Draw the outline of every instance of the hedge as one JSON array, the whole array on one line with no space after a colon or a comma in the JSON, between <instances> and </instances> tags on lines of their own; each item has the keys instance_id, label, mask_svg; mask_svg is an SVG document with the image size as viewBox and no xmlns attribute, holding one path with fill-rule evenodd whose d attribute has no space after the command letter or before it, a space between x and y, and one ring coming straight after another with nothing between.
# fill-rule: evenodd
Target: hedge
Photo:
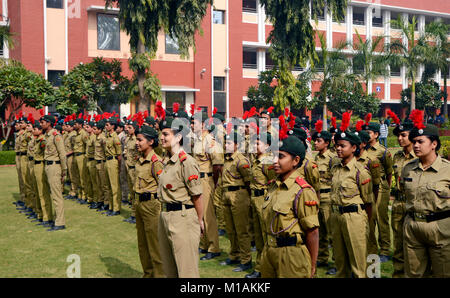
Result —
<instances>
[{"instance_id":1,"label":"hedge","mask_svg":"<svg viewBox=\"0 0 450 298\"><path fill-rule=\"evenodd\" d=\"M11 165L15 164L15 159L16 155L14 151L0 151L0 165Z\"/></svg>"}]
</instances>

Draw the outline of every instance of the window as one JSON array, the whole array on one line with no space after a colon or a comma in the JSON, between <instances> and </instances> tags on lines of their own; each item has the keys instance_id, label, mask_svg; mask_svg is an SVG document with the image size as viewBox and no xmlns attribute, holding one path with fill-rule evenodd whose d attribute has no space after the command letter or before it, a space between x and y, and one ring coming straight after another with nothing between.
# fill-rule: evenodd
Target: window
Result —
<instances>
[{"instance_id":1,"label":"window","mask_svg":"<svg viewBox=\"0 0 450 298\"><path fill-rule=\"evenodd\" d=\"M318 21L325 21L325 7L320 8L315 5L316 3L317 2L313 1L311 3L311 16L312 18L313 12L315 12L317 13L317 17Z\"/></svg>"},{"instance_id":2,"label":"window","mask_svg":"<svg viewBox=\"0 0 450 298\"><path fill-rule=\"evenodd\" d=\"M414 28L416 32L418 30L419 16L415 15L413 15L409 14L408 16L408 20L409 24L412 24L414 16L415 18L415 28Z\"/></svg>"},{"instance_id":3,"label":"window","mask_svg":"<svg viewBox=\"0 0 450 298\"><path fill-rule=\"evenodd\" d=\"M178 42L176 38L171 38L170 36L166 34L165 39L165 53L168 54L180 54Z\"/></svg>"},{"instance_id":4,"label":"window","mask_svg":"<svg viewBox=\"0 0 450 298\"><path fill-rule=\"evenodd\" d=\"M116 51L120 50L120 32L119 21L118 17L114 15L102 14L97 14L97 27L98 49L101 50L116 50Z\"/></svg>"},{"instance_id":5,"label":"window","mask_svg":"<svg viewBox=\"0 0 450 298\"><path fill-rule=\"evenodd\" d=\"M173 103L177 102L178 103L180 104L179 109L180 111L185 110L185 92L166 92L166 110L170 112L174 111L173 110Z\"/></svg>"},{"instance_id":6,"label":"window","mask_svg":"<svg viewBox=\"0 0 450 298\"><path fill-rule=\"evenodd\" d=\"M219 10L214 10L213 13L213 23L216 24L225 24L225 11Z\"/></svg>"},{"instance_id":7,"label":"window","mask_svg":"<svg viewBox=\"0 0 450 298\"><path fill-rule=\"evenodd\" d=\"M52 8L63 9L63 0L46 0L47 2L47 8Z\"/></svg>"},{"instance_id":8,"label":"window","mask_svg":"<svg viewBox=\"0 0 450 298\"><path fill-rule=\"evenodd\" d=\"M392 11L391 14L391 21L396 20L400 17L401 20L401 14L398 12ZM396 24L391 22L391 28L394 29L400 29L400 27Z\"/></svg>"},{"instance_id":9,"label":"window","mask_svg":"<svg viewBox=\"0 0 450 298\"><path fill-rule=\"evenodd\" d=\"M352 59L353 66L352 64L353 73L356 74L363 74L364 72L364 61L362 56L357 56Z\"/></svg>"},{"instance_id":10,"label":"window","mask_svg":"<svg viewBox=\"0 0 450 298\"><path fill-rule=\"evenodd\" d=\"M243 68L253 69L257 69L257 56L256 49L250 48L244 48L243 51Z\"/></svg>"},{"instance_id":11,"label":"window","mask_svg":"<svg viewBox=\"0 0 450 298\"><path fill-rule=\"evenodd\" d=\"M390 75L393 77L400 77L401 73L401 67L399 66L394 65L390 65Z\"/></svg>"},{"instance_id":12,"label":"window","mask_svg":"<svg viewBox=\"0 0 450 298\"><path fill-rule=\"evenodd\" d=\"M59 70L48 70L47 74L48 80L54 87L57 87L61 86L62 78L63 75L64 77L65 71Z\"/></svg>"},{"instance_id":13,"label":"window","mask_svg":"<svg viewBox=\"0 0 450 298\"><path fill-rule=\"evenodd\" d=\"M353 24L358 25L365 25L365 9L366 8L353 6Z\"/></svg>"},{"instance_id":14,"label":"window","mask_svg":"<svg viewBox=\"0 0 450 298\"><path fill-rule=\"evenodd\" d=\"M256 13L257 11L257 1L255 0L243 0L243 12Z\"/></svg>"},{"instance_id":15,"label":"window","mask_svg":"<svg viewBox=\"0 0 450 298\"><path fill-rule=\"evenodd\" d=\"M271 57L270 53L267 50L265 54L266 70L268 70L272 69L275 65L275 63Z\"/></svg>"},{"instance_id":16,"label":"window","mask_svg":"<svg viewBox=\"0 0 450 298\"><path fill-rule=\"evenodd\" d=\"M375 9L374 7L372 15L372 26L375 27L383 27L383 11L380 9Z\"/></svg>"},{"instance_id":17,"label":"window","mask_svg":"<svg viewBox=\"0 0 450 298\"><path fill-rule=\"evenodd\" d=\"M214 77L214 91L224 91L225 89L225 77Z\"/></svg>"},{"instance_id":18,"label":"window","mask_svg":"<svg viewBox=\"0 0 450 298\"><path fill-rule=\"evenodd\" d=\"M214 77L214 105L217 109L217 113L221 114L221 115L225 116L226 112L226 102L225 81L225 77Z\"/></svg>"}]
</instances>

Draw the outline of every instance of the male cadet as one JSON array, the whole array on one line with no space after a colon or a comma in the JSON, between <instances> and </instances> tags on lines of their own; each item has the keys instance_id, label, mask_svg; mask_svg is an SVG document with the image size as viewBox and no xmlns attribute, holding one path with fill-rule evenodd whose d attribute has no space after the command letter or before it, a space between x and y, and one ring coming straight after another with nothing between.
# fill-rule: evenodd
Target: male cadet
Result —
<instances>
[{"instance_id":1,"label":"male cadet","mask_svg":"<svg viewBox=\"0 0 450 298\"><path fill-rule=\"evenodd\" d=\"M278 135L278 131L272 126L272 122L271 119L275 117L273 111L274 107L272 105L271 107L265 110L264 110L260 113L261 123L260 127L264 127L265 123L266 124L267 130L267 132L271 134L272 137L276 138Z\"/></svg>"},{"instance_id":2,"label":"male cadet","mask_svg":"<svg viewBox=\"0 0 450 298\"><path fill-rule=\"evenodd\" d=\"M321 130L323 129L323 120L318 120L315 125L316 132L312 135L312 139L314 142L314 149L319 152L314 159L320 175L320 188L319 223L319 247L317 267L328 267L329 253L329 245L331 245L331 228L330 224L331 206L331 199L330 197L332 181L332 177L331 170L333 166L340 163L340 160L337 155L329 150L332 136L330 132ZM329 268L326 274L334 275L336 272L335 268Z\"/></svg>"},{"instance_id":3,"label":"male cadet","mask_svg":"<svg viewBox=\"0 0 450 298\"><path fill-rule=\"evenodd\" d=\"M119 178L121 186L121 197L122 203L126 204L130 203L131 206L131 200L129 200L129 191L127 179L126 167L126 163L122 162L120 166L120 173ZM122 158L123 160L125 156L124 152L125 144L127 137L127 133L125 127L125 123L121 121L120 120L117 124L116 132L118 136L121 143L122 149Z\"/></svg>"},{"instance_id":4,"label":"male cadet","mask_svg":"<svg viewBox=\"0 0 450 298\"><path fill-rule=\"evenodd\" d=\"M225 161L223 169L222 178L223 195L222 200L224 208L224 212L227 234L230 240L230 249L229 258L220 265L227 265L238 264L240 265L232 270L235 272L241 272L252 268L251 257L251 241L249 233L249 225L250 191L251 172L249 160L238 150L238 133L230 131L227 126L226 146Z\"/></svg>"},{"instance_id":5,"label":"male cadet","mask_svg":"<svg viewBox=\"0 0 450 298\"><path fill-rule=\"evenodd\" d=\"M87 204L87 192L86 169L85 158L86 144L88 137L88 133L83 129L84 120L81 116L82 114L80 113L73 126L76 133L72 140L73 150L74 154L75 168L75 180L77 185L78 197L78 202L81 204Z\"/></svg>"},{"instance_id":6,"label":"male cadet","mask_svg":"<svg viewBox=\"0 0 450 298\"><path fill-rule=\"evenodd\" d=\"M55 121L54 116L47 115L41 118L41 126L45 134L45 146L44 159L45 173L47 178L46 182L47 186L50 190L51 196L56 213L54 225L47 231L53 231L65 229L64 202L62 195L63 188L62 185L67 171L66 154L63 142L62 137L52 126Z\"/></svg>"},{"instance_id":7,"label":"male cadet","mask_svg":"<svg viewBox=\"0 0 450 298\"><path fill-rule=\"evenodd\" d=\"M20 138L22 137L24 130L21 129L21 126L19 120L19 118L16 114L16 120L10 125L14 126L15 136L15 145L14 150L16 155L15 160L16 167L19 185L19 191L20 195L16 202L13 203L19 208L16 209L20 209L24 210L26 208L22 208L25 204L25 197L23 187L23 180L22 178L20 162L22 153L20 150Z\"/></svg>"},{"instance_id":8,"label":"male cadet","mask_svg":"<svg viewBox=\"0 0 450 298\"><path fill-rule=\"evenodd\" d=\"M27 165L27 172L26 174L29 187L28 191L29 193L28 195L30 199L32 208L33 210L31 214L27 218L31 219L42 218L42 214L40 209L40 205L38 201L40 199L36 195L36 183L34 173L34 154L35 138L33 133L33 129L34 119L31 113L30 113L27 119L27 131L30 135L29 140L27 146L27 156L28 160Z\"/></svg>"},{"instance_id":9,"label":"male cadet","mask_svg":"<svg viewBox=\"0 0 450 298\"><path fill-rule=\"evenodd\" d=\"M77 180L75 172L76 163L74 159L73 145L74 139L77 133L74 129L75 120L73 121L71 116L68 116L66 124L66 132L64 142L66 153L67 158L67 162L68 174L70 182L70 188L68 196L66 198L71 200L77 198Z\"/></svg>"},{"instance_id":10,"label":"male cadet","mask_svg":"<svg viewBox=\"0 0 450 298\"><path fill-rule=\"evenodd\" d=\"M380 247L380 258L381 262L387 262L390 258L390 228L389 223L388 208L390 197L390 189L392 180L393 164L391 153L378 142L380 124L370 122L372 116L370 113L366 116L364 129L369 133L370 138L367 151L368 155L373 159L377 158L381 161L381 165L380 169L382 182L381 183L381 187L376 204L376 211L377 215L376 217L372 216L371 220L375 222L378 226L378 239ZM377 242L370 241L368 249L368 254L377 253Z\"/></svg>"},{"instance_id":11,"label":"male cadet","mask_svg":"<svg viewBox=\"0 0 450 298\"><path fill-rule=\"evenodd\" d=\"M98 186L96 166L95 153L95 144L96 136L93 132L94 121L90 121L85 124L85 129L88 134L88 139L86 143L86 156L87 162L86 160L87 167L88 185L89 185L88 189L89 191L88 195L90 207L88 208L92 209L96 209L100 190Z\"/></svg>"},{"instance_id":12,"label":"male cadet","mask_svg":"<svg viewBox=\"0 0 450 298\"><path fill-rule=\"evenodd\" d=\"M192 148L192 155L198 164L200 172L200 177L203 187L204 218L205 232L200 240L200 250L206 253L200 260L208 260L220 256L220 251L218 233L218 229L214 207L213 199L215 182L214 177L217 180L224 162L223 151L219 143L218 145L212 136L205 127L205 121L208 121L208 114L200 112L194 115L194 124Z\"/></svg>"},{"instance_id":13,"label":"male cadet","mask_svg":"<svg viewBox=\"0 0 450 298\"><path fill-rule=\"evenodd\" d=\"M27 118L21 116L20 121L20 126L22 133L20 133L19 142L18 148L20 153L20 165L23 187L23 193L24 197L25 205L23 209L20 213L30 213L31 215L32 209L32 204L30 195L30 191L31 187L27 178L28 167L27 146L31 136L27 128Z\"/></svg>"},{"instance_id":14,"label":"male cadet","mask_svg":"<svg viewBox=\"0 0 450 298\"><path fill-rule=\"evenodd\" d=\"M111 195L107 180L107 176L105 166L105 159L106 161L105 150L106 138L104 132L105 120L100 120L101 116L97 115L96 121L93 125L93 132L95 136L94 146L95 150L94 157L96 164L96 172L98 184L99 192L97 203L97 211L102 211L109 210L110 199Z\"/></svg>"},{"instance_id":15,"label":"male cadet","mask_svg":"<svg viewBox=\"0 0 450 298\"><path fill-rule=\"evenodd\" d=\"M137 140L136 135L139 129L138 123L129 120L126 124L126 130L128 135L125 142L124 153L124 157L125 161L128 187L130 195L131 205L131 216L123 221L131 223L136 223L135 212L136 205L135 190L136 169L136 165L138 158L139 160L140 155L137 149Z\"/></svg>"},{"instance_id":16,"label":"male cadet","mask_svg":"<svg viewBox=\"0 0 450 298\"><path fill-rule=\"evenodd\" d=\"M115 131L117 123L117 118L112 117L107 120L105 125L106 133L105 153L106 159L106 164L105 164L107 180L106 182L110 189L111 193L111 197L109 209L106 216L115 216L120 214L121 208L121 191L119 177L119 172L121 160L122 148L120 140Z\"/></svg>"}]
</instances>

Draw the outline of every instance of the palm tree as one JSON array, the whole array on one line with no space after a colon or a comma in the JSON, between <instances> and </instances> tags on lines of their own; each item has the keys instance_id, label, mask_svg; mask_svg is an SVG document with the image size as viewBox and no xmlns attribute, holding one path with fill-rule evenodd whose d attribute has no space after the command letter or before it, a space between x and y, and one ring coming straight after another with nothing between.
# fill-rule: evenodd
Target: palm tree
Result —
<instances>
[{"instance_id":1,"label":"palm tree","mask_svg":"<svg viewBox=\"0 0 450 298\"><path fill-rule=\"evenodd\" d=\"M411 98L410 109L415 110L415 86L419 67L424 63L425 59L424 59L427 49L428 44L424 35L420 36L416 41L415 34L415 28L417 24L416 16L413 17L411 22L405 23L400 15L397 20L391 20L391 23L401 30L406 40L405 44L402 40L395 40L389 44L387 46L392 64L396 66L402 66L406 67L407 78L411 81Z\"/></svg>"},{"instance_id":2,"label":"palm tree","mask_svg":"<svg viewBox=\"0 0 450 298\"><path fill-rule=\"evenodd\" d=\"M443 93L444 101L444 111L445 121L448 121L447 88L447 78L449 70L450 47L450 43L447 37L447 34L450 28L450 26L440 21L436 21L429 24L425 27L426 36L430 38L436 43L429 47L426 58L426 61L445 74L444 79L444 89Z\"/></svg>"},{"instance_id":3,"label":"palm tree","mask_svg":"<svg viewBox=\"0 0 450 298\"><path fill-rule=\"evenodd\" d=\"M0 42L4 42L10 49L14 48L14 36L15 34L10 31L10 27L8 26L0 26Z\"/></svg>"}]
</instances>

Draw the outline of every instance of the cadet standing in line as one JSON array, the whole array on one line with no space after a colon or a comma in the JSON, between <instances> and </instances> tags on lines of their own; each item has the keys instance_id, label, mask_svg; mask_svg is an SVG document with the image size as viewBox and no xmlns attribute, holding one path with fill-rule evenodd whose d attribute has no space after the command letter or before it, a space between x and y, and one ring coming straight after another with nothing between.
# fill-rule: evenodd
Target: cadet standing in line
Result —
<instances>
[{"instance_id":1,"label":"cadet standing in line","mask_svg":"<svg viewBox=\"0 0 450 298\"><path fill-rule=\"evenodd\" d=\"M93 132L94 122L90 121L85 125L85 129L88 134L88 138L86 144L86 148L87 170L89 179L87 183L91 185L88 188L91 194L90 195L91 199L89 209L96 209L99 195L100 191L99 185L97 180L97 176L96 165L97 163L95 159L95 144L96 136Z\"/></svg>"},{"instance_id":2,"label":"cadet standing in line","mask_svg":"<svg viewBox=\"0 0 450 298\"><path fill-rule=\"evenodd\" d=\"M279 135L281 140L279 151L275 153L274 169L277 176L276 182L272 183L262 205L263 227L266 236L266 241L261 260L261 274L263 278L305 278L314 277L316 270L316 264L318 252L319 231L318 210L319 201L314 190L304 179L297 175L297 169L304 160L306 150L302 142L294 136L287 137L287 128L282 128Z\"/></svg>"},{"instance_id":3,"label":"cadet standing in line","mask_svg":"<svg viewBox=\"0 0 450 298\"><path fill-rule=\"evenodd\" d=\"M406 216L403 227L404 237L404 268L406 277L418 278L431 275L436 278L446 278L450 277L450 166L450 162L438 155L441 144L439 137L439 131L436 126L429 124L423 125L423 111L413 110L410 117L414 124L414 128L410 131L409 138L413 144L414 153L418 157L404 166L400 180L400 185L406 196Z\"/></svg>"},{"instance_id":4,"label":"cadet standing in line","mask_svg":"<svg viewBox=\"0 0 450 298\"><path fill-rule=\"evenodd\" d=\"M27 118L23 117L20 119L21 127L23 131L21 138L18 140L20 141L19 150L21 154L20 164L23 184L23 188L25 199L25 203L26 209L20 212L26 213L24 214L29 213L33 211L32 208L32 204L30 195L31 191L31 187L29 181L27 173L28 171L28 163L27 150L28 142L31 136L27 128Z\"/></svg>"},{"instance_id":5,"label":"cadet standing in line","mask_svg":"<svg viewBox=\"0 0 450 298\"><path fill-rule=\"evenodd\" d=\"M64 141L67 158L67 162L68 174L70 182L70 188L69 193L67 197L69 199L76 199L78 194L77 193L78 184L77 183L78 179L76 177L75 169L76 165L73 149L74 138L77 134L73 127L75 122L68 118L66 124L66 129L67 133L66 137Z\"/></svg>"},{"instance_id":6,"label":"cadet standing in line","mask_svg":"<svg viewBox=\"0 0 450 298\"><path fill-rule=\"evenodd\" d=\"M135 164L135 168L134 191L131 193L137 197L132 201L135 207L137 236L138 241L139 255L144 273L144 277L153 277L157 278L165 276L161 259L160 248L158 238L158 224L161 211L161 203L157 197L158 181L163 169L162 159L154 153L153 147L157 147L158 143L158 132L149 126L143 126L137 135L133 136L137 145L140 157ZM133 125L127 124L130 126L134 129Z\"/></svg>"},{"instance_id":7,"label":"cadet standing in line","mask_svg":"<svg viewBox=\"0 0 450 298\"><path fill-rule=\"evenodd\" d=\"M122 149L120 139L119 139L115 130L117 123L117 119L112 117L107 120L105 125L106 133L105 154L106 158L106 162L105 166L107 179L106 181L111 193L111 197L109 209L106 216L115 216L120 214L121 208L121 193L119 177L119 172L121 159Z\"/></svg>"},{"instance_id":8,"label":"cadet standing in line","mask_svg":"<svg viewBox=\"0 0 450 298\"><path fill-rule=\"evenodd\" d=\"M97 211L105 211L109 210L110 199L111 195L107 180L107 176L106 172L105 163L106 158L105 154L105 150L106 138L104 132L105 121L101 120L98 115L95 124L94 122L93 132L96 137L94 142L95 152L94 156L96 163L96 172L98 184L99 192L98 202L97 207Z\"/></svg>"},{"instance_id":9,"label":"cadet standing in line","mask_svg":"<svg viewBox=\"0 0 450 298\"><path fill-rule=\"evenodd\" d=\"M158 197L164 205L161 213L158 228L158 237L162 262L165 274L169 278L190 278L199 277L199 255L198 251L200 236L204 231L203 214L203 204L201 195L203 191L200 179L200 173L198 165L193 157L185 153L181 148L183 144L183 127L172 127L173 118L168 117L160 123L162 132L161 139L162 145L168 154L163 161L164 165L163 172L159 175Z\"/></svg>"},{"instance_id":10,"label":"cadet standing in line","mask_svg":"<svg viewBox=\"0 0 450 298\"><path fill-rule=\"evenodd\" d=\"M264 202L264 198L267 193L267 189L270 184L273 183L276 178L276 174L273 165L274 157L271 152L268 151L273 141L272 136L268 133L263 133L258 137L257 144L257 155L255 160L251 169L252 173L252 178L250 183L251 195L251 205L253 218L251 218L251 224L253 225L255 245L257 252L255 266L255 268L253 272L244 276L247 278L257 278L261 277L261 255L264 247L265 239L265 233L262 228L263 224L262 213L262 206Z\"/></svg>"},{"instance_id":11,"label":"cadet standing in line","mask_svg":"<svg viewBox=\"0 0 450 298\"><path fill-rule=\"evenodd\" d=\"M312 139L314 142L314 148L319 153L315 156L314 160L318 167L317 166L320 176L320 185L319 224L319 250L317 267L329 267L329 245L331 245L331 228L330 224L331 206L331 197L330 199L332 176L331 171L332 167L340 162L339 158L334 153L329 150L332 136L330 132L322 130L323 126L323 120L318 120L315 125L316 132L312 135ZM329 268L326 274L335 275L335 268Z\"/></svg>"},{"instance_id":12,"label":"cadet standing in line","mask_svg":"<svg viewBox=\"0 0 450 298\"><path fill-rule=\"evenodd\" d=\"M136 223L135 213L137 200L135 194L136 165L138 159L140 155L136 147L137 143L136 134L139 128L138 124L132 121L126 122L126 129L128 136L125 143L124 154L126 169L128 187L130 195L131 203L131 217L123 220L130 223ZM158 142L155 142L153 146L158 147Z\"/></svg>"},{"instance_id":13,"label":"cadet standing in line","mask_svg":"<svg viewBox=\"0 0 450 298\"><path fill-rule=\"evenodd\" d=\"M121 162L120 165L119 173L119 177L121 188L121 197L122 203L126 204L130 203L131 206L132 202L130 194L130 191L128 187L127 176L126 162ZM120 121L117 124L116 132L121 143L122 149L122 159L124 159L125 155L125 147L126 143L127 135L125 124L124 122Z\"/></svg>"},{"instance_id":14,"label":"cadet standing in line","mask_svg":"<svg viewBox=\"0 0 450 298\"><path fill-rule=\"evenodd\" d=\"M73 142L74 161L75 175L75 179L77 186L78 199L77 201L81 204L87 204L87 181L85 180L86 176L85 155L86 148L87 134L83 127L84 121L80 113L79 117L75 121L74 126L74 130L76 133L72 140Z\"/></svg>"},{"instance_id":15,"label":"cadet standing in line","mask_svg":"<svg viewBox=\"0 0 450 298\"><path fill-rule=\"evenodd\" d=\"M18 208L17 209L23 210L26 208L25 203L25 194L24 190L23 179L21 171L21 163L20 165L22 153L21 150L21 138L23 137L24 131L21 127L21 125L19 119L21 119L17 116L16 115L16 119L13 123L15 134L15 145L14 150L16 155L15 160L15 162L17 173L19 185L19 197L15 203Z\"/></svg>"},{"instance_id":16,"label":"cadet standing in line","mask_svg":"<svg viewBox=\"0 0 450 298\"><path fill-rule=\"evenodd\" d=\"M332 182L331 203L332 213L330 219L330 224L332 231L332 237L335 256L335 262L337 270L337 277L351 277L362 278L366 277L367 239L368 227L368 223L372 213L372 206L373 198L371 177L369 172L361 163L357 162L355 155L357 155L360 143L359 137L353 133L347 131L350 120L350 114L344 113L341 127L339 132L335 134L336 151L339 158L341 158L341 163L333 167L332 172Z\"/></svg>"},{"instance_id":17,"label":"cadet standing in line","mask_svg":"<svg viewBox=\"0 0 450 298\"><path fill-rule=\"evenodd\" d=\"M208 260L220 255L218 229L213 201L214 189L214 175L218 177L224 162L223 154L221 149L207 129L206 129L204 121L207 121L208 117L206 113L198 113L194 115L194 123L192 149L192 156L197 162L200 172L200 179L202 183L203 192L202 194L204 210L204 218L205 232L201 238L200 245L200 249L207 253L199 259L202 260Z\"/></svg>"},{"instance_id":18,"label":"cadet standing in line","mask_svg":"<svg viewBox=\"0 0 450 298\"><path fill-rule=\"evenodd\" d=\"M404 277L404 269L403 230L403 226L406 215L405 194L400 187L400 179L402 171L406 164L417 158L413 150L413 144L409 139L410 132L413 127L413 123L411 121L407 121L400 123L397 116L392 117L396 124L396 126L393 132L397 139L399 146L403 148L396 152L393 157L393 167L395 179L395 188L393 191L394 201L392 205L391 221L391 225L393 233L393 263L394 271L392 277L397 278Z\"/></svg>"},{"instance_id":19,"label":"cadet standing in line","mask_svg":"<svg viewBox=\"0 0 450 298\"><path fill-rule=\"evenodd\" d=\"M378 240L380 248L380 258L382 262L387 262L390 258L391 237L388 212L388 207L390 199L390 189L392 181L392 171L393 173L392 165L393 165L391 153L383 146L378 141L380 124L370 122L371 114L366 115L366 124L364 128L370 135L370 139L367 151L368 155L373 159L378 158L381 162L381 166L380 168L382 181L380 186L380 190L376 204L376 217L372 217L372 221L378 226ZM373 237L369 242L368 253L371 254L378 254L377 243Z\"/></svg>"},{"instance_id":20,"label":"cadet standing in line","mask_svg":"<svg viewBox=\"0 0 450 298\"><path fill-rule=\"evenodd\" d=\"M52 116L47 115L41 118L41 126L45 134L45 152L44 154L45 170L47 181L50 191L52 200L55 207L56 215L54 225L49 231L53 231L65 229L64 202L62 195L62 185L67 171L66 154L63 142L62 137L52 126L55 120Z\"/></svg>"},{"instance_id":21,"label":"cadet standing in line","mask_svg":"<svg viewBox=\"0 0 450 298\"><path fill-rule=\"evenodd\" d=\"M220 264L227 265L239 264L240 265L232 270L235 272L241 272L252 268L251 241L249 230L250 187L251 175L250 164L248 160L242 153L238 151L238 132L228 131L228 126L227 129L225 159L222 176L222 180L223 194L222 201L224 208L224 214L227 234L230 241L230 249L229 258Z\"/></svg>"},{"instance_id":22,"label":"cadet standing in line","mask_svg":"<svg viewBox=\"0 0 450 298\"><path fill-rule=\"evenodd\" d=\"M33 219L42 219L42 212L39 199L37 196L36 187L36 181L34 171L34 157L35 137L33 133L34 118L31 113L30 113L27 125L27 129L30 133L30 137L29 141L27 145L27 155L28 159L27 172L28 182L30 186L29 193L30 191L30 197L32 201L32 206L33 212L26 218Z\"/></svg>"}]
</instances>

